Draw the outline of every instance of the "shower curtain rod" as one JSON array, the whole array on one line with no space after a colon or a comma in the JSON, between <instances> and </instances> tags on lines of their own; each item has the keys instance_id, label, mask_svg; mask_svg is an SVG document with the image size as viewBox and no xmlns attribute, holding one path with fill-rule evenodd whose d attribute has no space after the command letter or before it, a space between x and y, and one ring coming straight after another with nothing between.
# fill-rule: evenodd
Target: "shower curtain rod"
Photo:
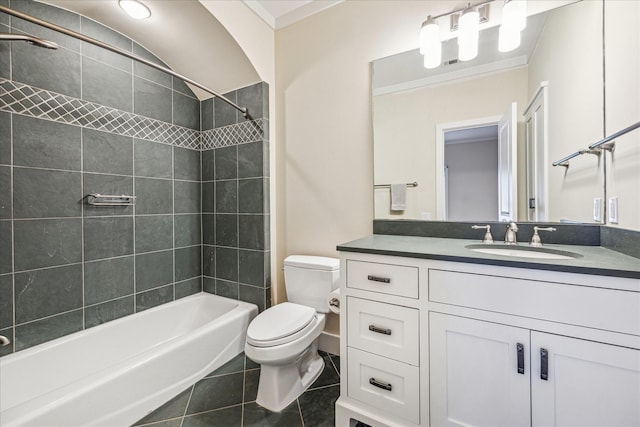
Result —
<instances>
[{"instance_id":1,"label":"shower curtain rod","mask_svg":"<svg viewBox=\"0 0 640 427\"><path fill-rule=\"evenodd\" d=\"M240 111L246 119L250 119L249 110L239 106L224 96L219 94L203 85L172 70L119 48L57 25L40 19L4 6L0 6L0 11L13 16L61 33L97 46L129 58L171 75L184 81L220 99L232 107Z\"/></svg>"}]
</instances>

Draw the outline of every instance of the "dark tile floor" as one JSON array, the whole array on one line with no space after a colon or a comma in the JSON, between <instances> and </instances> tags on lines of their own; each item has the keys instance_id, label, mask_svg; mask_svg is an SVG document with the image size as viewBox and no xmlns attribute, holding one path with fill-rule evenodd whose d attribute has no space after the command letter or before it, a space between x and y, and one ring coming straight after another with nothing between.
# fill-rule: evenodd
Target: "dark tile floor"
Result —
<instances>
[{"instance_id":1,"label":"dark tile floor","mask_svg":"<svg viewBox=\"0 0 640 427\"><path fill-rule=\"evenodd\" d=\"M270 412L255 403L260 371L260 366L249 359L242 353L183 392L164 405L134 424L135 426L156 427L208 427L212 426L235 427L264 426L309 427L334 426L334 405L339 395L339 356L320 352L326 365L320 377L299 398L280 413Z\"/></svg>"}]
</instances>

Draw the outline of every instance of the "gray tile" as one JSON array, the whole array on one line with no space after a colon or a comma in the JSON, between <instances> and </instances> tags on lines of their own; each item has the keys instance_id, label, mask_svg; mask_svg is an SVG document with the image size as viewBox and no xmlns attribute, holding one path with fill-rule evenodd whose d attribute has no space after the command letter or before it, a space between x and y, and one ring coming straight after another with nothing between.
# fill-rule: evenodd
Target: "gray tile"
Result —
<instances>
[{"instance_id":1,"label":"gray tile","mask_svg":"<svg viewBox=\"0 0 640 427\"><path fill-rule=\"evenodd\" d=\"M237 110L219 98L217 96L214 100L214 120L215 128L236 124L238 119L236 114ZM236 102L236 90L222 95L233 102Z\"/></svg>"},{"instance_id":2,"label":"gray tile","mask_svg":"<svg viewBox=\"0 0 640 427\"><path fill-rule=\"evenodd\" d=\"M172 85L173 90L181 93L181 94L189 96L193 98L197 98L193 92L186 83L182 80L176 77L172 77Z\"/></svg>"},{"instance_id":3,"label":"gray tile","mask_svg":"<svg viewBox=\"0 0 640 427\"><path fill-rule=\"evenodd\" d=\"M201 216L197 214L181 214L174 216L175 238L175 246L176 248L188 246L199 245L201 242Z\"/></svg>"},{"instance_id":4,"label":"gray tile","mask_svg":"<svg viewBox=\"0 0 640 427\"><path fill-rule=\"evenodd\" d=\"M134 426L153 423L183 416L193 387L188 388L148 415L144 417L134 424Z\"/></svg>"},{"instance_id":5,"label":"gray tile","mask_svg":"<svg viewBox=\"0 0 640 427\"><path fill-rule=\"evenodd\" d=\"M268 118L268 86L265 82L260 82L237 90L237 103L242 107L248 108L250 117L253 119L263 118Z\"/></svg>"},{"instance_id":6,"label":"gray tile","mask_svg":"<svg viewBox=\"0 0 640 427\"><path fill-rule=\"evenodd\" d=\"M93 194L114 195L133 195L133 177L129 176L98 174L91 174L83 173L83 191L85 195ZM103 206L91 205L85 202L83 213L86 216L111 216L132 215L134 210L134 205L110 206Z\"/></svg>"},{"instance_id":7,"label":"gray tile","mask_svg":"<svg viewBox=\"0 0 640 427\"><path fill-rule=\"evenodd\" d=\"M136 313L150 308L173 301L173 297L174 285L168 285L163 287L140 293L136 294Z\"/></svg>"},{"instance_id":8,"label":"gray tile","mask_svg":"<svg viewBox=\"0 0 640 427\"><path fill-rule=\"evenodd\" d=\"M234 214L219 214L215 216L215 244L219 246L237 247L238 243L238 216Z\"/></svg>"},{"instance_id":9,"label":"gray tile","mask_svg":"<svg viewBox=\"0 0 640 427\"><path fill-rule=\"evenodd\" d=\"M91 59L84 57L82 59L82 98L85 100L121 110L131 112L133 108L132 79L132 74Z\"/></svg>"},{"instance_id":10,"label":"gray tile","mask_svg":"<svg viewBox=\"0 0 640 427\"><path fill-rule=\"evenodd\" d=\"M29 85L76 98L81 98L81 57L78 53L65 49L50 50L37 47L24 43L13 43L12 50L12 74L13 80ZM51 78L51 70L65 70L56 74L55 78Z\"/></svg>"},{"instance_id":11,"label":"gray tile","mask_svg":"<svg viewBox=\"0 0 640 427\"><path fill-rule=\"evenodd\" d=\"M173 418L175 419L171 419L150 424L146 424L145 426L148 427L181 427L182 423L182 418Z\"/></svg>"},{"instance_id":12,"label":"gray tile","mask_svg":"<svg viewBox=\"0 0 640 427\"><path fill-rule=\"evenodd\" d=\"M257 397L258 388L259 384L260 369L254 369L245 371L244 386L245 384L244 393L244 403L254 402Z\"/></svg>"},{"instance_id":13,"label":"gray tile","mask_svg":"<svg viewBox=\"0 0 640 427\"><path fill-rule=\"evenodd\" d=\"M4 329L0 329L0 335L2 335L8 338L11 342L11 344L6 346L0 346L0 357L3 356L10 354L14 352L15 341L14 334L14 328L12 327L10 328Z\"/></svg>"},{"instance_id":14,"label":"gray tile","mask_svg":"<svg viewBox=\"0 0 640 427\"><path fill-rule=\"evenodd\" d=\"M238 280L238 250L235 249L216 247L216 278L222 279L234 282Z\"/></svg>"},{"instance_id":15,"label":"gray tile","mask_svg":"<svg viewBox=\"0 0 640 427\"><path fill-rule=\"evenodd\" d=\"M241 372L210 378L206 378L195 384L193 393L186 412L187 415L221 408L242 403L243 393L243 373Z\"/></svg>"},{"instance_id":16,"label":"gray tile","mask_svg":"<svg viewBox=\"0 0 640 427\"><path fill-rule=\"evenodd\" d=\"M15 331L15 345L16 351L22 350L36 345L45 342L82 330L83 324L83 310L75 310L66 313L16 326Z\"/></svg>"},{"instance_id":17,"label":"gray tile","mask_svg":"<svg viewBox=\"0 0 640 427\"><path fill-rule=\"evenodd\" d=\"M243 427L264 426L262 427L275 426L283 426L290 427L303 426L302 419L300 415L297 400L296 400L280 412L273 412L261 407L255 403L248 403L244 405Z\"/></svg>"},{"instance_id":18,"label":"gray tile","mask_svg":"<svg viewBox=\"0 0 640 427\"><path fill-rule=\"evenodd\" d=\"M238 213L238 180L230 180L228 181L217 181L215 184L215 212L220 213Z\"/></svg>"},{"instance_id":19,"label":"gray tile","mask_svg":"<svg viewBox=\"0 0 640 427\"><path fill-rule=\"evenodd\" d=\"M130 295L119 299L109 301L99 304L91 306L85 308L85 328L88 328L102 324L134 313L134 296Z\"/></svg>"},{"instance_id":20,"label":"gray tile","mask_svg":"<svg viewBox=\"0 0 640 427\"><path fill-rule=\"evenodd\" d=\"M221 280L216 280L216 293L217 295L233 299L238 300L239 294L238 283Z\"/></svg>"},{"instance_id":21,"label":"gray tile","mask_svg":"<svg viewBox=\"0 0 640 427\"><path fill-rule=\"evenodd\" d=\"M68 311L82 307L83 300L82 291L82 267L79 263L74 265L37 270L15 274L15 290L16 294L15 309L16 323L19 324Z\"/></svg>"},{"instance_id":22,"label":"gray tile","mask_svg":"<svg viewBox=\"0 0 640 427\"><path fill-rule=\"evenodd\" d=\"M84 172L91 172L126 175L133 175L133 139L130 137L84 128L82 129L83 145L83 168Z\"/></svg>"},{"instance_id":23,"label":"gray tile","mask_svg":"<svg viewBox=\"0 0 640 427\"><path fill-rule=\"evenodd\" d=\"M242 352L220 367L207 375L206 377L211 377L229 374L231 373L244 372L244 364L245 356L244 352Z\"/></svg>"},{"instance_id":24,"label":"gray tile","mask_svg":"<svg viewBox=\"0 0 640 427\"><path fill-rule=\"evenodd\" d=\"M135 75L159 84L168 88L172 88L172 78L169 74L138 62L134 62L134 71ZM150 52L141 46L134 42L133 47L133 51L136 55L153 62L158 65L167 66L163 62Z\"/></svg>"},{"instance_id":25,"label":"gray tile","mask_svg":"<svg viewBox=\"0 0 640 427\"><path fill-rule=\"evenodd\" d=\"M255 369L259 369L260 367L260 365L249 358L247 356L245 359L245 366L247 370Z\"/></svg>"},{"instance_id":26,"label":"gray tile","mask_svg":"<svg viewBox=\"0 0 640 427\"><path fill-rule=\"evenodd\" d=\"M202 275L201 263L201 246L192 246L194 247L181 248L175 250L175 277L176 281L181 281Z\"/></svg>"},{"instance_id":27,"label":"gray tile","mask_svg":"<svg viewBox=\"0 0 640 427\"><path fill-rule=\"evenodd\" d=\"M242 283L262 287L266 287L265 278L265 253L261 251L257 251L239 250L239 276L238 281Z\"/></svg>"},{"instance_id":28,"label":"gray tile","mask_svg":"<svg viewBox=\"0 0 640 427\"><path fill-rule=\"evenodd\" d=\"M181 427L209 427L213 426L236 427L242 427L242 416L243 410L241 404L234 406L225 408L201 413L185 417Z\"/></svg>"},{"instance_id":29,"label":"gray tile","mask_svg":"<svg viewBox=\"0 0 640 427\"><path fill-rule=\"evenodd\" d=\"M210 214L202 214L202 244L213 245L215 244L215 224L214 215Z\"/></svg>"},{"instance_id":30,"label":"gray tile","mask_svg":"<svg viewBox=\"0 0 640 427\"><path fill-rule=\"evenodd\" d=\"M214 195L215 182L203 182L202 185L202 204L201 208L203 213L213 213L214 211L215 193Z\"/></svg>"},{"instance_id":31,"label":"gray tile","mask_svg":"<svg viewBox=\"0 0 640 427\"><path fill-rule=\"evenodd\" d=\"M175 213L201 213L201 185L199 182L181 181L174 181L174 197L175 201L174 210Z\"/></svg>"},{"instance_id":32,"label":"gray tile","mask_svg":"<svg viewBox=\"0 0 640 427\"><path fill-rule=\"evenodd\" d=\"M136 252L138 253L168 249L173 247L173 215L155 215L151 216L135 216L135 242Z\"/></svg>"},{"instance_id":33,"label":"gray tile","mask_svg":"<svg viewBox=\"0 0 640 427\"><path fill-rule=\"evenodd\" d=\"M11 117L10 113L0 111L0 164L11 165L11 136L12 132Z\"/></svg>"},{"instance_id":34,"label":"gray tile","mask_svg":"<svg viewBox=\"0 0 640 427\"><path fill-rule=\"evenodd\" d=\"M133 256L128 256L124 257L116 258L84 263L84 304L90 305L133 294L134 290L134 261Z\"/></svg>"},{"instance_id":35,"label":"gray tile","mask_svg":"<svg viewBox=\"0 0 640 427\"><path fill-rule=\"evenodd\" d=\"M82 260L82 219L47 219L45 220L14 220L15 270L19 271L79 262Z\"/></svg>"},{"instance_id":36,"label":"gray tile","mask_svg":"<svg viewBox=\"0 0 640 427\"><path fill-rule=\"evenodd\" d=\"M260 312L261 312L267 308L266 299L266 289L247 285L239 284L239 292L238 299L241 301L248 302L257 305Z\"/></svg>"},{"instance_id":37,"label":"gray tile","mask_svg":"<svg viewBox=\"0 0 640 427\"><path fill-rule=\"evenodd\" d=\"M254 179L243 179L238 181L238 209L240 213L269 213L269 196L268 179L260 178Z\"/></svg>"},{"instance_id":38,"label":"gray tile","mask_svg":"<svg viewBox=\"0 0 640 427\"><path fill-rule=\"evenodd\" d=\"M5 14L1 14L3 15L0 15L0 24L2 24L8 26L10 22L9 15ZM9 0L0 0L0 5L5 7L9 7Z\"/></svg>"},{"instance_id":39,"label":"gray tile","mask_svg":"<svg viewBox=\"0 0 640 427\"><path fill-rule=\"evenodd\" d=\"M11 177L11 167L7 166L0 166L0 219L11 219L12 215L12 203L11 184L12 186Z\"/></svg>"},{"instance_id":40,"label":"gray tile","mask_svg":"<svg viewBox=\"0 0 640 427\"><path fill-rule=\"evenodd\" d=\"M71 170L81 170L81 131L79 127L18 115L13 115L14 165Z\"/></svg>"},{"instance_id":41,"label":"gray tile","mask_svg":"<svg viewBox=\"0 0 640 427\"><path fill-rule=\"evenodd\" d=\"M14 218L43 218L66 217L77 217L81 216L82 209L81 205L82 201L81 187L82 173L74 172L21 168L14 168Z\"/></svg>"},{"instance_id":42,"label":"gray tile","mask_svg":"<svg viewBox=\"0 0 640 427\"><path fill-rule=\"evenodd\" d=\"M331 361L331 357L326 353L322 352L321 355L323 359L325 365L323 370L320 376L316 380L309 388L309 390L332 385L338 385L339 387L340 380L339 376L336 370L335 370Z\"/></svg>"},{"instance_id":43,"label":"gray tile","mask_svg":"<svg viewBox=\"0 0 640 427\"><path fill-rule=\"evenodd\" d=\"M200 130L200 103L196 98L179 93L174 91L173 96L173 124L195 130Z\"/></svg>"},{"instance_id":44,"label":"gray tile","mask_svg":"<svg viewBox=\"0 0 640 427\"><path fill-rule=\"evenodd\" d=\"M105 217L103 218L86 218L84 221L84 253L86 261L133 254L133 217Z\"/></svg>"},{"instance_id":45,"label":"gray tile","mask_svg":"<svg viewBox=\"0 0 640 427\"><path fill-rule=\"evenodd\" d=\"M169 145L153 142L138 139L134 139L134 143L135 153L134 157L135 169L135 176L140 177L172 178L172 147Z\"/></svg>"},{"instance_id":46,"label":"gray tile","mask_svg":"<svg viewBox=\"0 0 640 427\"><path fill-rule=\"evenodd\" d=\"M216 148L214 155L214 166L215 178L216 180L225 179L235 179L238 175L238 150L237 146L229 146L231 147Z\"/></svg>"},{"instance_id":47,"label":"gray tile","mask_svg":"<svg viewBox=\"0 0 640 427\"><path fill-rule=\"evenodd\" d=\"M147 117L171 123L172 119L172 91L167 88L143 79L136 77L134 79L134 113Z\"/></svg>"},{"instance_id":48,"label":"gray tile","mask_svg":"<svg viewBox=\"0 0 640 427\"><path fill-rule=\"evenodd\" d=\"M203 245L202 248L202 274L211 277L215 277L215 246Z\"/></svg>"},{"instance_id":49,"label":"gray tile","mask_svg":"<svg viewBox=\"0 0 640 427\"><path fill-rule=\"evenodd\" d=\"M11 7L14 9L77 32L81 32L80 21L80 16L72 12L57 7L34 1L14 1L11 1ZM12 18L12 24L14 28L55 42L67 48L79 52L80 42L76 39L27 21L16 18Z\"/></svg>"},{"instance_id":50,"label":"gray tile","mask_svg":"<svg viewBox=\"0 0 640 427\"><path fill-rule=\"evenodd\" d=\"M211 149L207 150L201 152L202 162L202 181L211 181L215 179L214 172L214 156L215 150Z\"/></svg>"},{"instance_id":51,"label":"gray tile","mask_svg":"<svg viewBox=\"0 0 640 427\"><path fill-rule=\"evenodd\" d=\"M0 220L0 236L3 236L0 239L0 274L3 274L12 272L12 267L13 263L12 256L13 252L12 237L12 220Z\"/></svg>"},{"instance_id":52,"label":"gray tile","mask_svg":"<svg viewBox=\"0 0 640 427\"><path fill-rule=\"evenodd\" d=\"M174 272L173 269L173 249L168 251L156 252L146 254L136 255L136 292L144 291L164 285L173 283Z\"/></svg>"},{"instance_id":53,"label":"gray tile","mask_svg":"<svg viewBox=\"0 0 640 427\"><path fill-rule=\"evenodd\" d=\"M340 395L340 385L332 386L313 390L309 390L299 397L299 402L305 426L333 427L335 420L335 403Z\"/></svg>"},{"instance_id":54,"label":"gray tile","mask_svg":"<svg viewBox=\"0 0 640 427\"><path fill-rule=\"evenodd\" d=\"M10 43L0 43L0 77L8 79L12 78L11 77L11 60ZM11 31L8 25L0 24L0 31L6 33L10 33ZM4 349L8 347L0 347L0 352Z\"/></svg>"},{"instance_id":55,"label":"gray tile","mask_svg":"<svg viewBox=\"0 0 640 427\"><path fill-rule=\"evenodd\" d=\"M265 175L264 160L264 142L252 142L238 145L238 177L240 178L261 177Z\"/></svg>"},{"instance_id":56,"label":"gray tile","mask_svg":"<svg viewBox=\"0 0 640 427\"><path fill-rule=\"evenodd\" d=\"M268 224L268 217L264 215L239 215L239 233L238 244L240 248L261 250L268 249L266 242L265 224Z\"/></svg>"},{"instance_id":57,"label":"gray tile","mask_svg":"<svg viewBox=\"0 0 640 427\"><path fill-rule=\"evenodd\" d=\"M174 178L176 179L198 181L200 180L200 151L177 147L173 147L174 153Z\"/></svg>"},{"instance_id":58,"label":"gray tile","mask_svg":"<svg viewBox=\"0 0 640 427\"><path fill-rule=\"evenodd\" d=\"M207 277L203 277L203 292L210 293L215 295L216 294L215 287L215 279L214 279Z\"/></svg>"},{"instance_id":59,"label":"gray tile","mask_svg":"<svg viewBox=\"0 0 640 427\"><path fill-rule=\"evenodd\" d=\"M139 178L135 178L136 206L136 214L169 214L173 213L173 188L172 181L163 179Z\"/></svg>"},{"instance_id":60,"label":"gray tile","mask_svg":"<svg viewBox=\"0 0 640 427\"><path fill-rule=\"evenodd\" d=\"M127 37L111 29L85 17L81 17L82 33L88 36L99 40L129 52L132 52L132 41ZM123 56L82 41L82 51L83 55L130 73L132 72L132 60Z\"/></svg>"},{"instance_id":61,"label":"gray tile","mask_svg":"<svg viewBox=\"0 0 640 427\"><path fill-rule=\"evenodd\" d=\"M4 329L14 325L14 304L13 281L13 275L9 274L0 275L0 329Z\"/></svg>"},{"instance_id":62,"label":"gray tile","mask_svg":"<svg viewBox=\"0 0 640 427\"><path fill-rule=\"evenodd\" d=\"M214 125L213 120L213 98L209 98L201 102L201 130L206 131L204 130L209 130L213 129Z\"/></svg>"},{"instance_id":63,"label":"gray tile","mask_svg":"<svg viewBox=\"0 0 640 427\"><path fill-rule=\"evenodd\" d=\"M175 283L175 298L177 299L181 298L198 293L202 292L202 282L200 277L195 278L180 282Z\"/></svg>"}]
</instances>

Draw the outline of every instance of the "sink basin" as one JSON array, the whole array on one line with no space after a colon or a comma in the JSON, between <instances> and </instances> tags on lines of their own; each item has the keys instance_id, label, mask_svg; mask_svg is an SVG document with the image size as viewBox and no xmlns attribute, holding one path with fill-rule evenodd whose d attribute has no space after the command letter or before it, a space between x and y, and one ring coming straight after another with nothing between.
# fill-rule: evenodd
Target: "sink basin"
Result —
<instances>
[{"instance_id":1,"label":"sink basin","mask_svg":"<svg viewBox=\"0 0 640 427\"><path fill-rule=\"evenodd\" d=\"M470 244L464 247L475 252L511 257L537 259L554 259L556 260L582 258L582 255L568 251L539 247L507 245Z\"/></svg>"}]
</instances>

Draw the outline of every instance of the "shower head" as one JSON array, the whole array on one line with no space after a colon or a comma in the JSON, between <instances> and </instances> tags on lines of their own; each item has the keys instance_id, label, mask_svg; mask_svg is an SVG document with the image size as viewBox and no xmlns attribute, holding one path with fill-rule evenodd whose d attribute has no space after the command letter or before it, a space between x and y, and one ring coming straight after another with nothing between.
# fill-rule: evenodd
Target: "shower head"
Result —
<instances>
[{"instance_id":1,"label":"shower head","mask_svg":"<svg viewBox=\"0 0 640 427\"><path fill-rule=\"evenodd\" d=\"M50 49L58 49L58 45L51 41L33 36L27 35L8 33L0 33L0 41L24 41L35 46Z\"/></svg>"}]
</instances>

